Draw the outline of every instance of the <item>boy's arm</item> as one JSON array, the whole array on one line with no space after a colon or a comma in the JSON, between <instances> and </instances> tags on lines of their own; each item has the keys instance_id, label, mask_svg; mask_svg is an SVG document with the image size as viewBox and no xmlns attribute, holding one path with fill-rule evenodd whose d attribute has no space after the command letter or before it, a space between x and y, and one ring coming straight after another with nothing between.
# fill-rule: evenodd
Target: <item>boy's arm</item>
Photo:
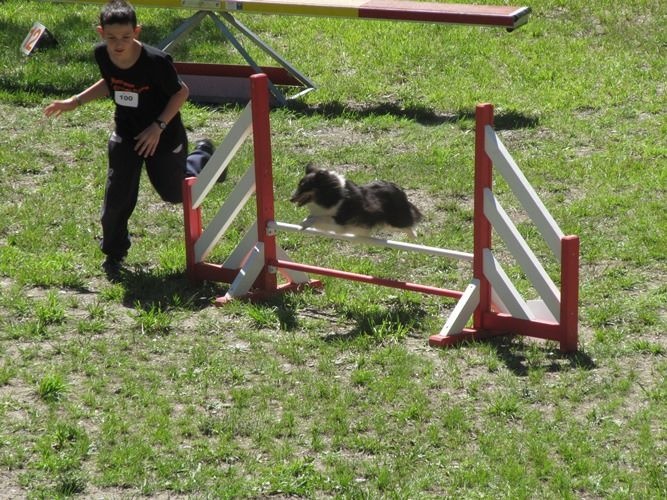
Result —
<instances>
[{"instance_id":1,"label":"boy's arm","mask_svg":"<svg viewBox=\"0 0 667 500\"><path fill-rule=\"evenodd\" d=\"M109 95L109 91L106 83L104 79L101 79L80 93L67 99L54 101L47 106L44 110L45 116L58 116L64 112L73 110L87 102Z\"/></svg>"},{"instance_id":2,"label":"boy's arm","mask_svg":"<svg viewBox=\"0 0 667 500\"><path fill-rule=\"evenodd\" d=\"M73 97L79 106L96 99L106 97L109 95L109 90L105 80L101 78L100 80L76 96Z\"/></svg>"},{"instance_id":3,"label":"boy's arm","mask_svg":"<svg viewBox=\"0 0 667 500\"><path fill-rule=\"evenodd\" d=\"M156 121L161 121L168 123L174 118L188 98L189 94L189 90L185 83L181 82L181 89L171 96L164 109L147 128L134 138L137 140L135 147L135 151L141 156L146 157L152 156L157 148L162 131Z\"/></svg>"},{"instance_id":4,"label":"boy's arm","mask_svg":"<svg viewBox=\"0 0 667 500\"><path fill-rule=\"evenodd\" d=\"M168 123L173 119L187 100L189 96L189 89L185 83L181 82L181 88L179 91L172 95L164 109L156 119L156 120Z\"/></svg>"}]
</instances>

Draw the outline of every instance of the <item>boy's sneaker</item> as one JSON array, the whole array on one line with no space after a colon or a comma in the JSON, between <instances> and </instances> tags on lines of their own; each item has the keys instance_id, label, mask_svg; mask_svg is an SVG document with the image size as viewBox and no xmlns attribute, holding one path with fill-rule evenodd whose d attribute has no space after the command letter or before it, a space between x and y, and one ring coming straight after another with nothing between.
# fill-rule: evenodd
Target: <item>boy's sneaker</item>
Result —
<instances>
[{"instance_id":1,"label":"boy's sneaker","mask_svg":"<svg viewBox=\"0 0 667 500\"><path fill-rule=\"evenodd\" d=\"M215 148L214 144L213 143L210 139L206 138L200 140L195 143L195 149L205 152L212 156L214 154Z\"/></svg>"},{"instance_id":2,"label":"boy's sneaker","mask_svg":"<svg viewBox=\"0 0 667 500\"><path fill-rule=\"evenodd\" d=\"M110 281L115 282L120 280L122 274L123 268L123 259L116 257L108 256L103 263L102 266L107 278Z\"/></svg>"},{"instance_id":3,"label":"boy's sneaker","mask_svg":"<svg viewBox=\"0 0 667 500\"><path fill-rule=\"evenodd\" d=\"M214 155L215 150L215 146L211 140L206 138L200 140L195 143L195 149L202 151L206 153L210 156ZM216 182L221 183L226 179L227 173L226 168L219 177Z\"/></svg>"}]
</instances>

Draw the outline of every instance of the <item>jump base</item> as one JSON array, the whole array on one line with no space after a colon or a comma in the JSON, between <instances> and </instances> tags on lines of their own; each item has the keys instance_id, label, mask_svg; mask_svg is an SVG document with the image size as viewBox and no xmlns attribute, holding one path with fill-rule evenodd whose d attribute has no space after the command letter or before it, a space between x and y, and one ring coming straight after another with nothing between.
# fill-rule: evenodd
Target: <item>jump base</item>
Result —
<instances>
[{"instance_id":1,"label":"jump base","mask_svg":"<svg viewBox=\"0 0 667 500\"><path fill-rule=\"evenodd\" d=\"M297 293L302 292L308 289L322 289L323 285L321 281L317 280L311 280L306 283L287 283L278 285L276 289L271 291L267 291L257 288L250 291L241 298L242 298L251 302L261 302L266 301L277 295L288 293ZM235 296L226 295L221 297L217 297L214 302L215 306L220 307L225 305L234 300L238 300L240 298Z\"/></svg>"}]
</instances>

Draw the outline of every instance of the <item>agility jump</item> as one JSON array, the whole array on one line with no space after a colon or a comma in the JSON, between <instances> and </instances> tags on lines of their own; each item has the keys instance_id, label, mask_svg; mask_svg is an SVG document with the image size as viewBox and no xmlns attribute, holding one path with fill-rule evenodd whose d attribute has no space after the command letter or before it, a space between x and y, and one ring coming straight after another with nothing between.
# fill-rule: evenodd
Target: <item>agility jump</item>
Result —
<instances>
[{"instance_id":1,"label":"agility jump","mask_svg":"<svg viewBox=\"0 0 667 500\"><path fill-rule=\"evenodd\" d=\"M284 104L289 100L277 86L297 87L302 89L288 98L294 99L316 88L316 84L296 68L235 17L234 14L294 15L298 16L414 22L441 24L459 24L504 28L511 32L527 23L531 9L527 7L458 4L396 0L232 0L228 1L210 0L134 0L134 6L188 9L197 11L155 46L168 52L178 43L184 39L207 17L211 19L225 39L230 43L246 62L247 66L185 62L177 62L176 66L181 76L190 89L191 98L205 102L244 101L250 97L246 78L254 73L267 73L270 79L269 86L272 94L279 104ZM230 28L240 33L277 63L276 67L260 66L242 44ZM80 4L103 4L108 0L53 0L55 1Z\"/></svg>"},{"instance_id":2,"label":"agility jump","mask_svg":"<svg viewBox=\"0 0 667 500\"><path fill-rule=\"evenodd\" d=\"M319 17L374 19L439 23L483 25L503 27L509 29L515 29L526 23L531 9L524 7L453 4L398 0L230 0L226 1L212 0L133 0L133 6L161 7L236 13L293 15ZM107 0L56 0L71 3L89 3L104 4Z\"/></svg>"},{"instance_id":3,"label":"agility jump","mask_svg":"<svg viewBox=\"0 0 667 500\"><path fill-rule=\"evenodd\" d=\"M452 313L440 332L428 339L431 346L448 346L465 340L482 338L510 333L556 341L564 352L576 351L578 339L578 289L579 237L564 235L501 142L493 129L493 105L478 105L476 112L475 186L474 199L474 250L470 253L377 238L329 233L310 228L302 230L296 225L275 220L269 102L268 78L260 73L251 77L251 100L199 177L185 179L183 189L187 276L194 281L218 281L231 283L227 293L216 301L219 305L239 297L262 298L311 286L321 286L321 282L310 279L309 274L328 276L451 298L458 301ZM473 278L466 290L461 291L354 273L294 262L277 243L276 236L279 231L299 231L306 235L347 240L355 244L368 244L471 262ZM492 192L492 171L494 166L504 178L536 226L560 265L560 290L553 282ZM206 229L202 225L201 203L244 141L252 132L254 148L254 165L248 169ZM256 194L256 221L222 265L204 261L223 236L252 194ZM540 296L538 300L525 301L502 268L492 251L492 233L495 229ZM278 274L282 275L284 282L278 284Z\"/></svg>"}]
</instances>

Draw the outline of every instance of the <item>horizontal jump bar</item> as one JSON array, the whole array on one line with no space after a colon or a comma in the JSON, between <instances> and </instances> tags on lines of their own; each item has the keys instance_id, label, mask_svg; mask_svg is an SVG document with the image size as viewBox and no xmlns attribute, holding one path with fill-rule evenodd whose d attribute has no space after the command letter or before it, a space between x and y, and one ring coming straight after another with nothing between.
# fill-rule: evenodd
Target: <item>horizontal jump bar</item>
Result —
<instances>
[{"instance_id":1,"label":"horizontal jump bar","mask_svg":"<svg viewBox=\"0 0 667 500\"><path fill-rule=\"evenodd\" d=\"M401 250L410 251L471 262L473 261L474 255L469 253L446 249L379 238L361 236L350 234L327 232L312 228L303 228L298 225L275 221L269 221L267 224L267 230L280 230L288 232L295 232L326 237L332 239L336 239Z\"/></svg>"},{"instance_id":2,"label":"horizontal jump bar","mask_svg":"<svg viewBox=\"0 0 667 500\"><path fill-rule=\"evenodd\" d=\"M518 28L527 22L531 9L526 7L455 4L428 2L393 0L369 0L359 7L359 18L423 22L447 24L456 24L479 25L504 27L511 30Z\"/></svg>"},{"instance_id":3,"label":"horizontal jump bar","mask_svg":"<svg viewBox=\"0 0 667 500\"><path fill-rule=\"evenodd\" d=\"M248 13L370 19L455 24L481 25L501 27L513 30L526 23L531 9L527 7L457 4L403 0L229 0L225 1L213 0L133 0L134 7L141 6L172 8L184 8L228 12L243 12ZM62 2L85 4L91 3L104 4L108 0L54 0Z\"/></svg>"},{"instance_id":4,"label":"horizontal jump bar","mask_svg":"<svg viewBox=\"0 0 667 500\"><path fill-rule=\"evenodd\" d=\"M427 294L441 296L457 299L462 298L463 292L407 282L377 277L344 271L281 260L276 260L268 263L268 264L277 268L288 269L314 274L328 276L371 284L417 292Z\"/></svg>"}]
</instances>

